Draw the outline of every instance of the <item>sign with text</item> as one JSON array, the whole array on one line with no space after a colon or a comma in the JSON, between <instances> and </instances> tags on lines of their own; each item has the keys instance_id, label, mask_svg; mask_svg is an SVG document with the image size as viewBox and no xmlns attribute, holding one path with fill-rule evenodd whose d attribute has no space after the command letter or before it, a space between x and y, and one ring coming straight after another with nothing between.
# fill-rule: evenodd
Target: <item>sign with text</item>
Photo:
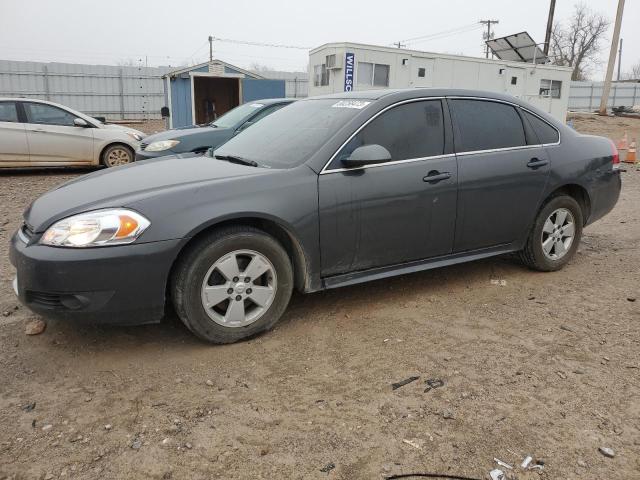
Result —
<instances>
[{"instance_id":1,"label":"sign with text","mask_svg":"<svg viewBox=\"0 0 640 480\"><path fill-rule=\"evenodd\" d=\"M353 90L354 79L355 57L355 53L347 52L345 56L345 67L344 90L345 92L349 92Z\"/></svg>"}]
</instances>

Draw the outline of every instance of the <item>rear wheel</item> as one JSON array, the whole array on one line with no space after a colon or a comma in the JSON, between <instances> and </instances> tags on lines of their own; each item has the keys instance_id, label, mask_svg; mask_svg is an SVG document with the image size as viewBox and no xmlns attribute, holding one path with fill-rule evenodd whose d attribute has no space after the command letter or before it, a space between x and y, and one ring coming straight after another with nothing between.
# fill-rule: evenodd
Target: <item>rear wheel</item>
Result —
<instances>
[{"instance_id":1,"label":"rear wheel","mask_svg":"<svg viewBox=\"0 0 640 480\"><path fill-rule=\"evenodd\" d=\"M524 249L520 253L520 257L526 265L533 269L541 271L554 271L560 269L570 261L578 247L582 235L583 217L581 208L574 198L566 195L559 195L551 198L542 208L538 214Z\"/></svg>"},{"instance_id":2,"label":"rear wheel","mask_svg":"<svg viewBox=\"0 0 640 480\"><path fill-rule=\"evenodd\" d=\"M124 165L131 163L134 159L134 155L132 150L128 147L124 145L115 144L108 147L103 153L102 160L103 164L107 167L112 167Z\"/></svg>"},{"instance_id":3,"label":"rear wheel","mask_svg":"<svg viewBox=\"0 0 640 480\"><path fill-rule=\"evenodd\" d=\"M291 263L287 254L276 240L260 230L249 227L233 227L217 231L197 242L179 261L174 274L171 293L177 314L189 329L199 337L213 343L232 343L255 335L271 328L280 318L286 309L292 292L293 278Z\"/></svg>"}]
</instances>

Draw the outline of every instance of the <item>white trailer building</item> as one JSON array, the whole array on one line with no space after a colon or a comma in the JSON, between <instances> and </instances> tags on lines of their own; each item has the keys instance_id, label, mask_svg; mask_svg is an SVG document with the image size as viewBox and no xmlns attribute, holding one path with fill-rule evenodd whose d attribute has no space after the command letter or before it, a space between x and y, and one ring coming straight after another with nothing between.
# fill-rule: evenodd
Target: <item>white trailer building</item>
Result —
<instances>
[{"instance_id":1,"label":"white trailer building","mask_svg":"<svg viewBox=\"0 0 640 480\"><path fill-rule=\"evenodd\" d=\"M309 72L309 96L347 91L386 88L440 87L447 88L464 88L490 91L509 94L527 101L564 122L567 112L571 72L571 68L539 64L507 61L443 54L346 42L325 44L310 51Z\"/></svg>"}]
</instances>

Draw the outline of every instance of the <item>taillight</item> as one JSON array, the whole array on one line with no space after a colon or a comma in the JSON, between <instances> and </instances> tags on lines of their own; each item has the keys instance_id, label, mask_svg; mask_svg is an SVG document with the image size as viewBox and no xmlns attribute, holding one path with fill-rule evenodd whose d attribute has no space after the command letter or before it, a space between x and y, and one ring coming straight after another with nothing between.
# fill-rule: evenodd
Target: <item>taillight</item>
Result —
<instances>
[{"instance_id":1,"label":"taillight","mask_svg":"<svg viewBox=\"0 0 640 480\"><path fill-rule=\"evenodd\" d=\"M614 170L620 168L620 158L618 150L614 142L610 139L610 141L612 149L612 161L613 165L612 166Z\"/></svg>"}]
</instances>

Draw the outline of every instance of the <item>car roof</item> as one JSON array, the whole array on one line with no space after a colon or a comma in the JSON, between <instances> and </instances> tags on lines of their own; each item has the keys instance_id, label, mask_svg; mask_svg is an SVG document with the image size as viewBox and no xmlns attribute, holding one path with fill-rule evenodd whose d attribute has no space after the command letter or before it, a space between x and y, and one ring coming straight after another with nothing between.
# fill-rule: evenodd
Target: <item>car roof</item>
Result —
<instances>
[{"instance_id":1,"label":"car roof","mask_svg":"<svg viewBox=\"0 0 640 480\"><path fill-rule=\"evenodd\" d=\"M489 91L466 89L457 89L434 87L427 87L423 88L391 89L383 89L335 93L308 98L325 99L354 99L377 100L384 99L399 100L428 97L439 97L462 96L477 97L502 100L514 103L520 103L516 97L509 95Z\"/></svg>"}]
</instances>

